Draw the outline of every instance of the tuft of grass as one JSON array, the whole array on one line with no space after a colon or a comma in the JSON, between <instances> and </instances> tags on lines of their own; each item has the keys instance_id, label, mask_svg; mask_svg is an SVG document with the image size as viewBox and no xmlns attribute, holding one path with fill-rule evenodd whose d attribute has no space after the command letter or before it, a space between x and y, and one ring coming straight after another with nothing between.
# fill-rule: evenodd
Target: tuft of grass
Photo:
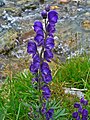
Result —
<instances>
[{"instance_id":1,"label":"tuft of grass","mask_svg":"<svg viewBox=\"0 0 90 120\"><path fill-rule=\"evenodd\" d=\"M25 71L27 72L20 73L13 76L12 75L12 79L9 78L11 77L7 77L7 78L4 83L0 90L0 120L35 120L37 119L34 119L34 115L33 114L37 115L36 109L38 108L39 98L38 100L39 96L37 95L41 94L35 89L34 90L35 85L32 85L31 81L32 77L32 76L29 71ZM68 114L64 111L66 110L61 108L63 107L60 106L60 101L53 100L49 99L51 100L47 103L48 108L47 106L48 110L50 108L54 108L54 116L53 116L55 120L60 120L58 119L66 120L66 117L64 117ZM29 119L28 113L32 114L31 115ZM35 111L36 113L36 114L34 113ZM39 119L42 120L42 118Z\"/></svg>"},{"instance_id":2,"label":"tuft of grass","mask_svg":"<svg viewBox=\"0 0 90 120\"><path fill-rule=\"evenodd\" d=\"M69 114L67 118L69 120L70 120L71 116L71 114L74 110L72 109L74 109L73 105L75 102L79 102L80 100L77 96L68 94L65 94L64 89L63 91L63 87L72 88L74 88L72 87L82 89L86 88L87 90L85 93L84 91L85 97L89 102L89 103L88 108L87 106L89 113L89 117L90 115L90 101L89 101L90 99L90 61L88 57L89 56L83 56L85 57L77 56L79 57L75 57L67 61L66 62L66 63L59 66L57 68L56 72L54 72L53 77L53 81L50 85L52 93L52 99L56 99L56 101L61 101L61 103L60 103L62 107L62 108L66 108L66 112L70 113Z\"/></svg>"},{"instance_id":3,"label":"tuft of grass","mask_svg":"<svg viewBox=\"0 0 90 120\"><path fill-rule=\"evenodd\" d=\"M82 89L84 88L88 88L88 86L90 83L90 61L88 57L86 56L84 57L76 57L69 60L63 65L59 66L57 71L53 78L53 81L56 82L56 81L61 82L59 83L65 82L67 87L71 87L82 88Z\"/></svg>"},{"instance_id":4,"label":"tuft of grass","mask_svg":"<svg viewBox=\"0 0 90 120\"><path fill-rule=\"evenodd\" d=\"M30 72L25 72L17 74L11 79L8 76L4 83L1 89L0 90L0 120L28 120L28 112L30 112L30 105L37 103L36 102L38 101L37 94L38 96L37 90L34 89L31 83L32 75L31 76ZM29 104L29 106L26 107L24 104L24 103Z\"/></svg>"}]
</instances>

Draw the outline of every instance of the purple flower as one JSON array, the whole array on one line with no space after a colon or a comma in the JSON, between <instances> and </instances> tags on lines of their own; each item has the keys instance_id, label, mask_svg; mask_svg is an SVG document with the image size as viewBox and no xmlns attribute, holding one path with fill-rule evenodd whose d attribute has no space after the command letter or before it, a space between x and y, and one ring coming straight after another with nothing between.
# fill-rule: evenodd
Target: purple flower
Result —
<instances>
[{"instance_id":1,"label":"purple flower","mask_svg":"<svg viewBox=\"0 0 90 120\"><path fill-rule=\"evenodd\" d=\"M48 64L45 62L43 62L41 66L41 68L42 78L45 83L47 83L51 82L52 78L51 74L51 70L49 68Z\"/></svg>"},{"instance_id":2,"label":"purple flower","mask_svg":"<svg viewBox=\"0 0 90 120\"><path fill-rule=\"evenodd\" d=\"M50 69L48 68L50 67L42 67L41 70L42 74L45 74L46 75L51 73Z\"/></svg>"},{"instance_id":3,"label":"purple flower","mask_svg":"<svg viewBox=\"0 0 90 120\"><path fill-rule=\"evenodd\" d=\"M46 28L46 30L48 33L49 34L53 34L55 31L55 24L48 24Z\"/></svg>"},{"instance_id":4,"label":"purple flower","mask_svg":"<svg viewBox=\"0 0 90 120\"><path fill-rule=\"evenodd\" d=\"M34 87L40 92L38 93L41 93L42 90L42 97L41 94L39 94L39 99L43 99L42 100L39 106L38 113L39 111L41 116L45 115L43 116L46 117L46 120L54 119L52 118L54 111L54 109L50 109L50 107L48 111L47 112L46 103L43 103L49 100L48 99L50 98L51 94L51 92L47 84L50 82L51 82L52 78L51 71L48 64L46 63L51 61L50 60L54 57L53 56L52 50L54 47L54 35L53 37L55 30L55 24L57 23L58 17L58 13L56 11L52 10L50 12L50 7L48 4L45 8L45 10L43 10L41 14L45 22L44 27L43 26L42 22L38 21L40 20L35 21L33 26L35 33L36 31L36 36L34 37L34 41L35 42L31 41L28 42L27 51L30 54L32 54L33 61L32 62L29 69L30 69L31 73L34 74L34 78L32 79L32 83L35 82L37 82ZM39 45L41 49L38 49ZM34 117L37 117L35 114ZM77 120L79 120L78 118ZM46 61L48 62L45 62Z\"/></svg>"},{"instance_id":5,"label":"purple flower","mask_svg":"<svg viewBox=\"0 0 90 120\"><path fill-rule=\"evenodd\" d=\"M43 62L41 66L41 72L45 74L49 73L47 72L51 73L50 69L49 68L49 64L48 66L47 62Z\"/></svg>"},{"instance_id":6,"label":"purple flower","mask_svg":"<svg viewBox=\"0 0 90 120\"><path fill-rule=\"evenodd\" d=\"M46 112L46 103L43 103L41 111L42 114L45 114Z\"/></svg>"},{"instance_id":7,"label":"purple flower","mask_svg":"<svg viewBox=\"0 0 90 120\"><path fill-rule=\"evenodd\" d=\"M30 67L30 71L34 74L38 72L38 70L40 67L40 58L38 54L35 54L33 57L33 61Z\"/></svg>"},{"instance_id":8,"label":"purple flower","mask_svg":"<svg viewBox=\"0 0 90 120\"><path fill-rule=\"evenodd\" d=\"M37 50L37 47L35 42L31 41L28 42L27 51L28 53L33 55L36 54Z\"/></svg>"},{"instance_id":9,"label":"purple flower","mask_svg":"<svg viewBox=\"0 0 90 120\"><path fill-rule=\"evenodd\" d=\"M58 14L55 10L51 10L48 14L48 20L50 24L54 24L57 23L58 18Z\"/></svg>"},{"instance_id":10,"label":"purple flower","mask_svg":"<svg viewBox=\"0 0 90 120\"><path fill-rule=\"evenodd\" d=\"M54 109L49 109L46 113L46 120L50 120L53 116L54 112Z\"/></svg>"},{"instance_id":11,"label":"purple flower","mask_svg":"<svg viewBox=\"0 0 90 120\"><path fill-rule=\"evenodd\" d=\"M45 19L47 18L47 11L45 10L43 10L41 14L44 20Z\"/></svg>"},{"instance_id":12,"label":"purple flower","mask_svg":"<svg viewBox=\"0 0 90 120\"><path fill-rule=\"evenodd\" d=\"M49 63L51 58L52 59L53 58L53 54L51 50L50 51L49 49L45 51L44 53L44 57Z\"/></svg>"},{"instance_id":13,"label":"purple flower","mask_svg":"<svg viewBox=\"0 0 90 120\"><path fill-rule=\"evenodd\" d=\"M35 38L34 39L38 44L38 46L40 46L44 44L44 40L43 36L37 34Z\"/></svg>"},{"instance_id":14,"label":"purple flower","mask_svg":"<svg viewBox=\"0 0 90 120\"><path fill-rule=\"evenodd\" d=\"M50 10L50 5L47 4L45 8L45 9L48 13Z\"/></svg>"},{"instance_id":15,"label":"purple flower","mask_svg":"<svg viewBox=\"0 0 90 120\"><path fill-rule=\"evenodd\" d=\"M75 103L74 106L74 108L79 108L80 106L80 104L79 103Z\"/></svg>"},{"instance_id":16,"label":"purple flower","mask_svg":"<svg viewBox=\"0 0 90 120\"><path fill-rule=\"evenodd\" d=\"M80 120L80 116L79 115L76 119L76 120Z\"/></svg>"},{"instance_id":17,"label":"purple flower","mask_svg":"<svg viewBox=\"0 0 90 120\"><path fill-rule=\"evenodd\" d=\"M82 109L83 111L81 104L79 108L78 107L78 112L82 114Z\"/></svg>"},{"instance_id":18,"label":"purple flower","mask_svg":"<svg viewBox=\"0 0 90 120\"><path fill-rule=\"evenodd\" d=\"M87 109L83 109L82 112L82 116L87 117L88 117L88 110Z\"/></svg>"},{"instance_id":19,"label":"purple flower","mask_svg":"<svg viewBox=\"0 0 90 120\"><path fill-rule=\"evenodd\" d=\"M44 34L42 30L38 30L36 33L38 34L36 35L39 35L43 37L44 39Z\"/></svg>"},{"instance_id":20,"label":"purple flower","mask_svg":"<svg viewBox=\"0 0 90 120\"><path fill-rule=\"evenodd\" d=\"M83 98L81 98L80 101L82 104L86 106L87 104L88 106L88 101Z\"/></svg>"},{"instance_id":21,"label":"purple flower","mask_svg":"<svg viewBox=\"0 0 90 120\"><path fill-rule=\"evenodd\" d=\"M39 21L35 21L34 23L34 27L33 25L34 29L35 33L36 32L40 30L43 30L43 26L41 22Z\"/></svg>"},{"instance_id":22,"label":"purple flower","mask_svg":"<svg viewBox=\"0 0 90 120\"><path fill-rule=\"evenodd\" d=\"M74 117L72 118L77 118L78 116L78 112L73 112L72 116Z\"/></svg>"},{"instance_id":23,"label":"purple flower","mask_svg":"<svg viewBox=\"0 0 90 120\"><path fill-rule=\"evenodd\" d=\"M88 120L88 118L83 116L82 119L83 120Z\"/></svg>"},{"instance_id":24,"label":"purple flower","mask_svg":"<svg viewBox=\"0 0 90 120\"><path fill-rule=\"evenodd\" d=\"M33 57L33 61L35 64L37 61L40 65L40 58L38 54L35 54Z\"/></svg>"},{"instance_id":25,"label":"purple flower","mask_svg":"<svg viewBox=\"0 0 90 120\"><path fill-rule=\"evenodd\" d=\"M43 92L42 93L44 98L47 100L50 98L51 94L51 92L48 86L45 85L41 88Z\"/></svg>"},{"instance_id":26,"label":"purple flower","mask_svg":"<svg viewBox=\"0 0 90 120\"><path fill-rule=\"evenodd\" d=\"M46 43L45 47L46 49L50 49L54 48L54 38L50 37L46 39Z\"/></svg>"},{"instance_id":27,"label":"purple flower","mask_svg":"<svg viewBox=\"0 0 90 120\"><path fill-rule=\"evenodd\" d=\"M43 81L46 83L48 83L52 80L51 71L49 68L48 64L45 62L43 62L41 66L41 70Z\"/></svg>"},{"instance_id":28,"label":"purple flower","mask_svg":"<svg viewBox=\"0 0 90 120\"><path fill-rule=\"evenodd\" d=\"M51 83L52 77L50 73L44 74L42 72L42 77L44 81L44 82L48 84L50 81Z\"/></svg>"},{"instance_id":29,"label":"purple flower","mask_svg":"<svg viewBox=\"0 0 90 120\"><path fill-rule=\"evenodd\" d=\"M40 63L38 62L33 62L30 66L30 70L32 73L33 74L37 73L39 68L40 68Z\"/></svg>"}]
</instances>

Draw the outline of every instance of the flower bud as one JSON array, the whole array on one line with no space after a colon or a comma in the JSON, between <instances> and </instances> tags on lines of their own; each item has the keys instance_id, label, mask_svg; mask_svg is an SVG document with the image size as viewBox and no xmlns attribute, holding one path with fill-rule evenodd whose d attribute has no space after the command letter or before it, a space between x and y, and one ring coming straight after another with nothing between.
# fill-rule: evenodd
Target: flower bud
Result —
<instances>
[{"instance_id":1,"label":"flower bud","mask_svg":"<svg viewBox=\"0 0 90 120\"><path fill-rule=\"evenodd\" d=\"M45 19L47 18L47 14L46 10L43 10L41 14L44 20Z\"/></svg>"},{"instance_id":2,"label":"flower bud","mask_svg":"<svg viewBox=\"0 0 90 120\"><path fill-rule=\"evenodd\" d=\"M47 4L45 8L45 9L48 13L50 10L50 5Z\"/></svg>"}]
</instances>

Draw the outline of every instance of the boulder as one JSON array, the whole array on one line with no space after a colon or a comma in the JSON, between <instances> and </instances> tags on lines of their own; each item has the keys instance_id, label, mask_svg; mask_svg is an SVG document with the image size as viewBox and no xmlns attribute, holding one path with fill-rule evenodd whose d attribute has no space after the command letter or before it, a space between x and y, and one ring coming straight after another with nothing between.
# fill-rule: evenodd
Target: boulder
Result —
<instances>
[{"instance_id":1,"label":"boulder","mask_svg":"<svg viewBox=\"0 0 90 120\"><path fill-rule=\"evenodd\" d=\"M5 4L6 3L2 0L0 0L0 7L3 7Z\"/></svg>"}]
</instances>

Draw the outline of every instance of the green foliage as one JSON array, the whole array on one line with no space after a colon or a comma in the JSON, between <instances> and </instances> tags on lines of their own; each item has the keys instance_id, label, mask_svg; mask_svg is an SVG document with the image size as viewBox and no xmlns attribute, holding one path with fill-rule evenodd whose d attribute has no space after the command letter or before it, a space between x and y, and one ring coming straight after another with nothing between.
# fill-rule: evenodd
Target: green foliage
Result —
<instances>
[{"instance_id":1,"label":"green foliage","mask_svg":"<svg viewBox=\"0 0 90 120\"><path fill-rule=\"evenodd\" d=\"M0 115L1 113L0 118L0 120L8 120L6 119L13 120L25 120L23 119L27 120L28 118L28 113L30 110L30 108L28 107L24 107L26 106L22 103L29 103L27 104L32 105L38 102L38 93L36 89L34 89L31 83L31 79L32 77L30 73L31 72L26 72L18 74L16 76L11 79L8 77L5 82L1 89L0 90Z\"/></svg>"},{"instance_id":2,"label":"green foliage","mask_svg":"<svg viewBox=\"0 0 90 120\"><path fill-rule=\"evenodd\" d=\"M90 84L90 62L89 58L87 56L83 57L76 57L69 60L63 65L61 65L58 69L58 70L53 79L55 83L56 82L58 78L58 82L65 82L67 87L73 87L82 88L86 88L90 87L87 85Z\"/></svg>"},{"instance_id":3,"label":"green foliage","mask_svg":"<svg viewBox=\"0 0 90 120\"><path fill-rule=\"evenodd\" d=\"M8 76L4 83L1 89L0 90L0 120L28 120L28 119L32 120L36 119L34 120L38 119L38 117L36 118L34 118L34 115L38 116L37 108L39 108L39 103L38 105L39 101L38 97L40 93L35 89L34 88L35 84L33 87L31 83L32 75L29 73L31 72L25 72L17 74L11 79ZM49 103L47 103L48 108L53 108L55 109L54 118L56 120L57 120L62 117L66 115L65 110L60 107L60 102L56 102L55 100L51 101L50 99ZM30 113L30 118L29 117L28 113ZM39 118L41 120L42 120L42 117L41 119L39 115ZM64 120L63 118L62 120Z\"/></svg>"},{"instance_id":4,"label":"green foliage","mask_svg":"<svg viewBox=\"0 0 90 120\"><path fill-rule=\"evenodd\" d=\"M66 116L67 114L64 108L63 110L60 104L60 101L56 101L55 99L53 100L51 100L51 101L47 103L47 108L51 108L54 109L54 115L53 116L54 120L58 120L63 119L61 120L66 120Z\"/></svg>"},{"instance_id":5,"label":"green foliage","mask_svg":"<svg viewBox=\"0 0 90 120\"><path fill-rule=\"evenodd\" d=\"M62 108L65 108L67 113L69 113L67 117L68 120L70 120L71 116L71 114L73 111L73 105L74 103L79 101L79 98L77 96L69 94L65 94L63 88L63 87L74 88L72 87L82 89L86 88L88 90L84 92L86 100L90 100L90 59L86 56L83 57L79 56L81 57L76 57L69 60L64 64L63 64L57 68L57 70L53 77L53 81L50 85L52 90L52 99L55 99L57 101L61 100L60 106L61 104ZM89 106L88 104L87 108L90 114L90 101L89 102Z\"/></svg>"},{"instance_id":6,"label":"green foliage","mask_svg":"<svg viewBox=\"0 0 90 120\"><path fill-rule=\"evenodd\" d=\"M28 113L30 113L30 120L34 120L34 116L34 115L38 116L38 112L36 112L36 109L39 107L38 104L39 101L38 96L40 93L35 89L33 87L31 83L32 74L31 76L30 72L24 72L22 73L17 74L11 79L8 77L5 82L1 89L0 90L0 120L28 120L29 118ZM58 119L62 118L62 120L64 120L64 117L62 116L66 116L65 109L62 109L60 106L60 102L56 102L55 100L49 100L51 101L47 102L47 108L54 108L54 119L56 120L60 120ZM38 119L42 120L42 118L40 118ZM36 120L36 117L35 119Z\"/></svg>"},{"instance_id":7,"label":"green foliage","mask_svg":"<svg viewBox=\"0 0 90 120\"><path fill-rule=\"evenodd\" d=\"M86 55L85 57L77 57L67 61L66 63L56 68L58 69L53 71L52 69L53 75L53 82L50 84L51 94L52 95L50 100L47 104L47 108L54 108L54 120L71 120L73 109L73 105L74 103L80 101L78 100L80 99L75 96L68 94L66 95L64 92L63 87L68 87L83 88L87 88L87 91L83 93L85 93L85 98L88 100L90 100L90 60L89 59ZM40 93L39 94L35 88L34 90L35 85L33 86L32 87L31 80L33 76L27 71L25 71L25 72L14 75L14 77L7 77L3 85L0 89L0 120L27 120L29 119L28 112L30 112L31 116L30 115L30 120L34 120L34 112L37 116L38 114L38 112L35 113L36 109L36 108L40 107L38 105L38 96ZM87 108L90 114L90 101L89 102L89 106L88 104ZM42 118L39 119L42 120Z\"/></svg>"}]
</instances>

